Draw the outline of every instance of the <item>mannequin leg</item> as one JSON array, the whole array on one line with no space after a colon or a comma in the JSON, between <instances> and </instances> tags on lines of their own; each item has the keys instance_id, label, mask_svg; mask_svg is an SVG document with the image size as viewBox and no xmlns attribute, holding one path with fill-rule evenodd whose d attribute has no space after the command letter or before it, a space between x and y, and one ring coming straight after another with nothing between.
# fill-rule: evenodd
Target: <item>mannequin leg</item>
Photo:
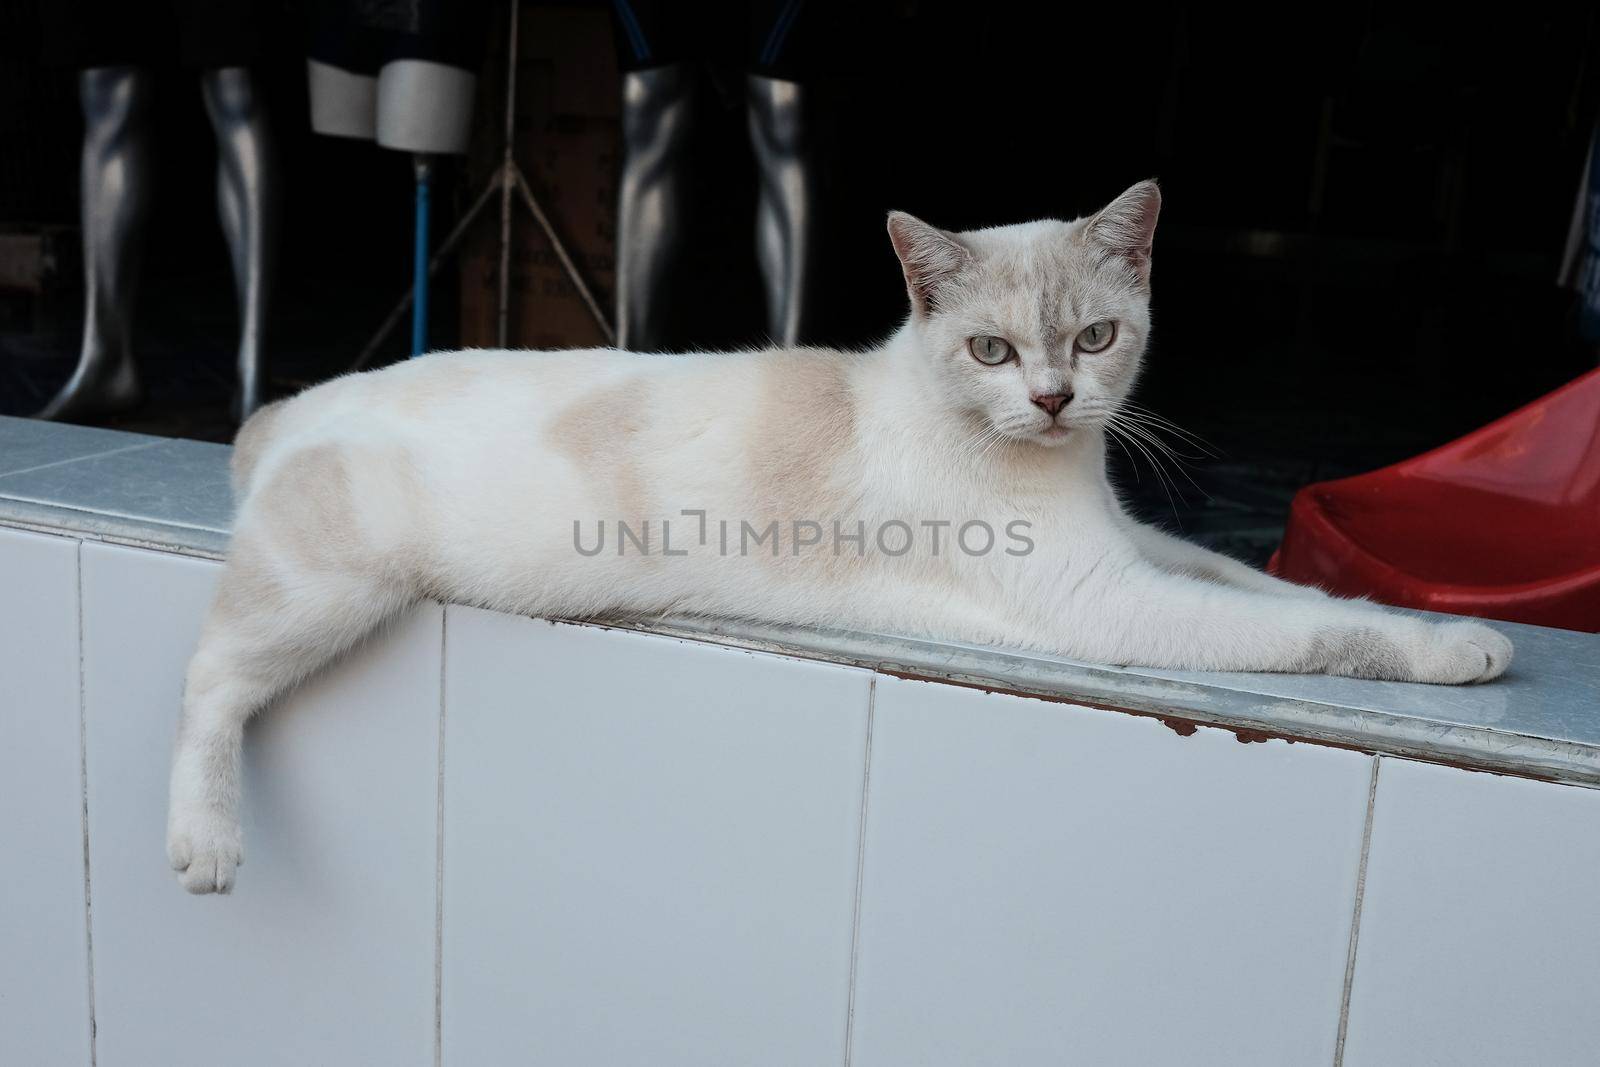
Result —
<instances>
[{"instance_id":1,"label":"mannequin leg","mask_svg":"<svg viewBox=\"0 0 1600 1067\"><path fill-rule=\"evenodd\" d=\"M757 164L759 185L756 228L757 254L767 295L769 334L775 343L790 346L800 343L804 336L811 295L817 183L807 141L802 87L796 82L753 75L748 75L748 114L749 132Z\"/></svg>"},{"instance_id":2,"label":"mannequin leg","mask_svg":"<svg viewBox=\"0 0 1600 1067\"><path fill-rule=\"evenodd\" d=\"M203 97L218 145L217 187L219 216L230 251L241 317L241 330L238 358L239 384L234 413L242 421L264 403L265 374L262 340L270 296L277 223L277 182L264 108L248 71L240 66L207 71L202 78Z\"/></svg>"},{"instance_id":3,"label":"mannequin leg","mask_svg":"<svg viewBox=\"0 0 1600 1067\"><path fill-rule=\"evenodd\" d=\"M684 235L688 138L693 89L692 69L678 64L625 73L623 80L623 156L619 198L616 285L618 347L639 351L658 350L663 341L662 306L663 280L676 262Z\"/></svg>"},{"instance_id":4,"label":"mannequin leg","mask_svg":"<svg viewBox=\"0 0 1600 1067\"><path fill-rule=\"evenodd\" d=\"M137 272L149 215L153 164L151 121L153 78L151 72L131 67L108 67L82 71L79 86L86 128L81 161L81 213L86 292L86 314L79 362L72 377L36 417L64 421L89 419L137 407L143 397L130 345L130 326L137 285Z\"/></svg>"}]
</instances>

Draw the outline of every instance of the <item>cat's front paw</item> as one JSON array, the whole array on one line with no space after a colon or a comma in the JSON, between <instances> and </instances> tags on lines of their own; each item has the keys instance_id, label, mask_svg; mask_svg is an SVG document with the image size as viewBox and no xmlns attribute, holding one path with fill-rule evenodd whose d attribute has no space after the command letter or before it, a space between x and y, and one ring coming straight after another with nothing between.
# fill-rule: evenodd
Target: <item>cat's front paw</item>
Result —
<instances>
[{"instance_id":1,"label":"cat's front paw","mask_svg":"<svg viewBox=\"0 0 1600 1067\"><path fill-rule=\"evenodd\" d=\"M1503 675L1513 659L1513 647L1510 640L1493 628L1477 622L1452 622L1431 626L1428 644L1419 664L1418 681L1446 684L1469 684L1486 682Z\"/></svg>"},{"instance_id":2,"label":"cat's front paw","mask_svg":"<svg viewBox=\"0 0 1600 1067\"><path fill-rule=\"evenodd\" d=\"M234 885L237 867L243 863L242 834L237 823L214 816L200 816L182 817L174 815L169 821L167 844L168 856L172 869L178 872L178 880L187 891L194 894L230 893Z\"/></svg>"}]
</instances>

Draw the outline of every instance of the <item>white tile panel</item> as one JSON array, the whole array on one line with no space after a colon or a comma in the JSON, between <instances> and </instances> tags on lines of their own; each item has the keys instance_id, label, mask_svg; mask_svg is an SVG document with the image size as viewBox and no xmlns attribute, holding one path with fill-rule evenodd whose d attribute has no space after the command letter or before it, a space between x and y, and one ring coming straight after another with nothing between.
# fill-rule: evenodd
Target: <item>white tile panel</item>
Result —
<instances>
[{"instance_id":1,"label":"white tile panel","mask_svg":"<svg viewBox=\"0 0 1600 1067\"><path fill-rule=\"evenodd\" d=\"M1346 1045L1345 1065L1426 1064L1593 1064L1600 1061L1600 791L1384 758L1380 775Z\"/></svg>"},{"instance_id":2,"label":"white tile panel","mask_svg":"<svg viewBox=\"0 0 1600 1067\"><path fill-rule=\"evenodd\" d=\"M181 890L167 864L164 843L168 766L184 671L218 572L214 563L106 546L84 548L85 655L98 1067L234 1064L430 1064L433 1056L437 758L442 609L429 604L253 724L246 736L245 861L233 896L193 897Z\"/></svg>"},{"instance_id":3,"label":"white tile panel","mask_svg":"<svg viewBox=\"0 0 1600 1067\"><path fill-rule=\"evenodd\" d=\"M80 762L77 541L0 529L0 858L0 1061L41 1065L88 1064L90 1044Z\"/></svg>"},{"instance_id":4,"label":"white tile panel","mask_svg":"<svg viewBox=\"0 0 1600 1067\"><path fill-rule=\"evenodd\" d=\"M858 670L600 628L562 625L451 607L447 627L443 1034L445 1064L568 1063L669 1065L842 1063L870 675Z\"/></svg>"},{"instance_id":5,"label":"white tile panel","mask_svg":"<svg viewBox=\"0 0 1600 1067\"><path fill-rule=\"evenodd\" d=\"M1202 727L1185 737L1154 719L930 683L881 678L875 702L853 1043L857 1067L908 1064L1326 1064L1332 1057L1371 772L1371 758L1340 750L1276 741L1242 744L1231 733Z\"/></svg>"}]
</instances>

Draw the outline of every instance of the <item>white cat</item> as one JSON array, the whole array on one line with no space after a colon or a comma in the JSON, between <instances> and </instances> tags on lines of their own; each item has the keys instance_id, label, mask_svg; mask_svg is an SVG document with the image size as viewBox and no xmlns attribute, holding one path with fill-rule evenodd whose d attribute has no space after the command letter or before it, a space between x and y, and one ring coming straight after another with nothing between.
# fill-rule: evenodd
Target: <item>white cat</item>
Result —
<instances>
[{"instance_id":1,"label":"white cat","mask_svg":"<svg viewBox=\"0 0 1600 1067\"><path fill-rule=\"evenodd\" d=\"M1161 195L1146 181L1088 220L1044 221L951 235L897 212L887 224L912 298L909 321L881 347L861 353L814 350L663 356L608 351L448 353L332 381L260 412L241 430L234 459L240 504L230 555L189 672L171 783L168 851L182 884L192 892L229 891L242 856L238 815L241 731L248 717L397 613L425 597L551 617L695 612L1031 648L1097 661L1175 668L1326 673L1437 683L1483 682L1504 672L1512 645L1484 624L1428 622L1288 584L1128 519L1105 477L1105 431L1134 385L1149 331L1150 251Z\"/></svg>"}]
</instances>

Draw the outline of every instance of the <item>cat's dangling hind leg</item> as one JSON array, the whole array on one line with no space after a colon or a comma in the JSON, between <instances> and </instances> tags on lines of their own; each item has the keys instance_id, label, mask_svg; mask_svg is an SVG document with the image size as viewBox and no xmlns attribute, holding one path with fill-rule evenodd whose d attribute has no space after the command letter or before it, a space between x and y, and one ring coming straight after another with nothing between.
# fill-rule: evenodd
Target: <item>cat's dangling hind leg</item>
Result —
<instances>
[{"instance_id":1,"label":"cat's dangling hind leg","mask_svg":"<svg viewBox=\"0 0 1600 1067\"><path fill-rule=\"evenodd\" d=\"M394 552L363 545L355 510L358 505L342 455L314 450L280 465L278 474L259 492L261 508L247 500L198 647L188 670L171 778L167 847L169 859L182 885L192 893L230 892L242 854L240 819L242 740L246 720L420 598L410 572Z\"/></svg>"}]
</instances>

